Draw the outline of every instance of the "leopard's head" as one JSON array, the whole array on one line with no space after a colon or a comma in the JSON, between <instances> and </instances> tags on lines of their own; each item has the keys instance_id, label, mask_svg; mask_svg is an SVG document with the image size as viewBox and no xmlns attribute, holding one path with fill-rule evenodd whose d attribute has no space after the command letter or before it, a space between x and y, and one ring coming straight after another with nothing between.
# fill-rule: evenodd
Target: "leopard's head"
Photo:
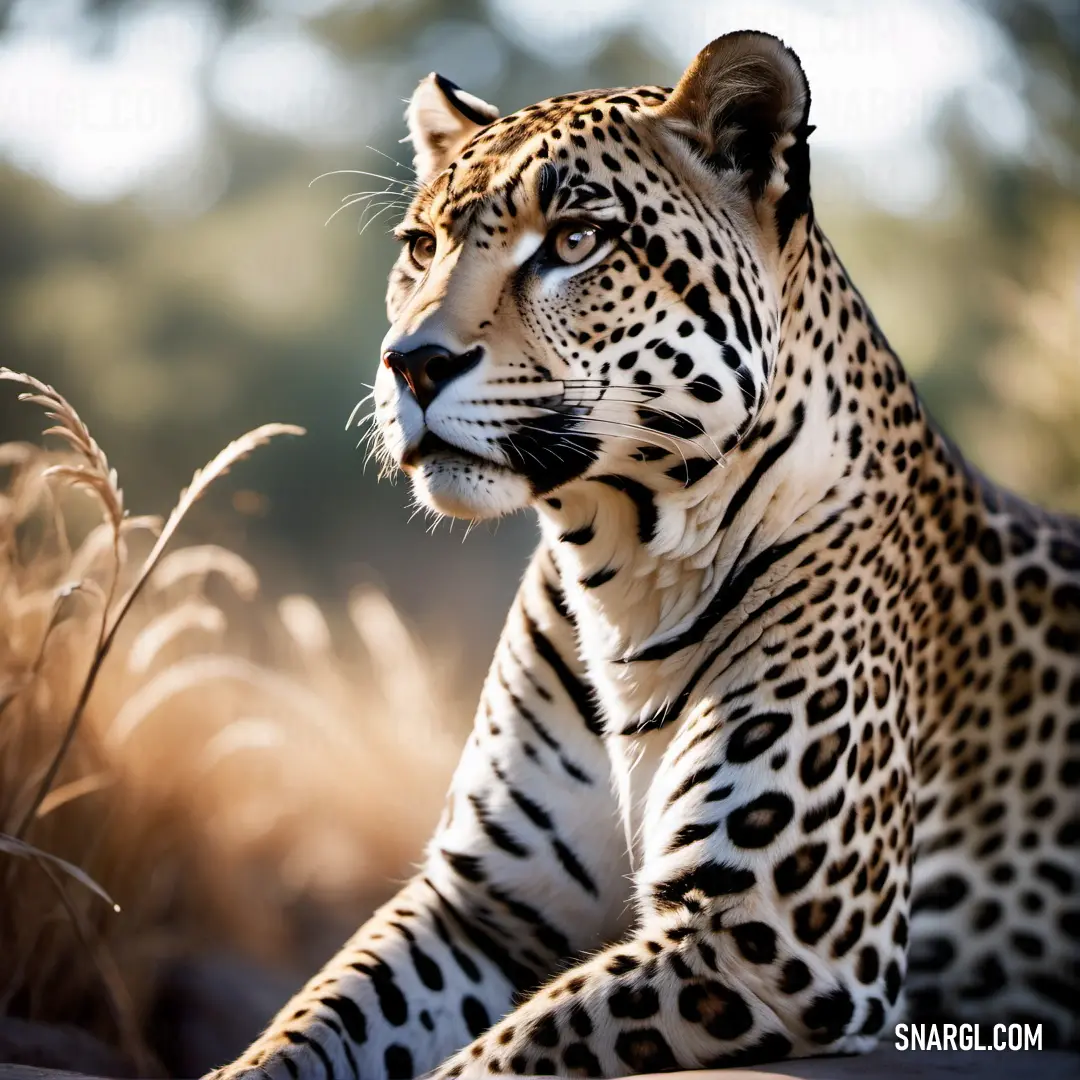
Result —
<instances>
[{"instance_id":1,"label":"leopard's head","mask_svg":"<svg viewBox=\"0 0 1080 1080\"><path fill-rule=\"evenodd\" d=\"M389 319L375 391L376 420L384 457L409 473L420 501L439 512L474 519L503 515L596 476L615 474L658 491L695 484L748 434L767 399L778 363L784 273L805 238L809 207L808 125L809 89L797 57L773 36L747 32L720 37L701 52L673 90L652 87L584 92L553 98L500 118L496 109L434 74L421 82L407 110L419 190L397 232L403 246L388 283Z\"/></svg>"}]
</instances>

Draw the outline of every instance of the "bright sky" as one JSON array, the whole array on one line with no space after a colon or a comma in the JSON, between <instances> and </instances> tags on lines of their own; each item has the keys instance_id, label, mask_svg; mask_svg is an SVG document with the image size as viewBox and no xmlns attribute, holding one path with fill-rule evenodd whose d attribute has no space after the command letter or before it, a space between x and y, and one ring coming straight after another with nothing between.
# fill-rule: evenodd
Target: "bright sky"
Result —
<instances>
[{"instance_id":1,"label":"bright sky","mask_svg":"<svg viewBox=\"0 0 1080 1080\"><path fill-rule=\"evenodd\" d=\"M105 201L197 171L207 129L203 86L234 121L255 129L346 148L362 147L379 121L400 110L398 80L390 67L373 61L351 66L303 31L301 19L349 4L349 0L263 0L260 17L215 50L219 29L201 7L187 0L149 0L129 9L114 48L99 54L74 32L80 0L16 0L9 33L0 41L0 154L79 199ZM941 194L945 179L929 130L940 104L961 91L974 115L987 117L986 134L1004 151L1016 151L1028 137L1027 118L1018 96L1019 74L993 24L959 0L662 0L488 0L498 28L530 50L586 62L613 28L636 24L671 62L673 75L709 39L732 28L753 27L779 34L800 54L813 89L814 148L838 154L854 176L895 210L923 210ZM417 36L413 53L457 71L450 58L465 58L475 92L488 93L504 68L497 37L486 27L450 19ZM370 111L384 89L386 113Z\"/></svg>"}]
</instances>

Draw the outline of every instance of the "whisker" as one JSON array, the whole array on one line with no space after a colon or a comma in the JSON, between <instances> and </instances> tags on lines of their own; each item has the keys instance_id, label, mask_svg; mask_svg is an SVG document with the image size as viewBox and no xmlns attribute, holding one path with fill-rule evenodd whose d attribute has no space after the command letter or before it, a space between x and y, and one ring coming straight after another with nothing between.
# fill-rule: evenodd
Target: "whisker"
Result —
<instances>
[{"instance_id":1,"label":"whisker","mask_svg":"<svg viewBox=\"0 0 1080 1080\"><path fill-rule=\"evenodd\" d=\"M629 421L620 421L598 416L572 416L568 417L577 423L593 420L616 424L638 431L644 432L691 445L700 450L694 439L657 431ZM541 406L532 406L543 412L550 414L566 417L566 413L562 410Z\"/></svg>"},{"instance_id":2,"label":"whisker","mask_svg":"<svg viewBox=\"0 0 1080 1080\"><path fill-rule=\"evenodd\" d=\"M525 429L542 435L550 440L554 435L555 441L551 446L551 450L564 450L580 454L584 452L581 447L577 446L564 434L553 433L543 428L524 420L513 421L518 429ZM543 463L533 454L528 455L543 469ZM515 445L514 449L519 453L526 454L525 448Z\"/></svg>"},{"instance_id":3,"label":"whisker","mask_svg":"<svg viewBox=\"0 0 1080 1080\"><path fill-rule=\"evenodd\" d=\"M725 463L725 455L716 441L707 431L702 431L692 438L671 435L663 432L659 433L694 446L697 450L708 458L720 464ZM679 414L649 406L659 414L674 419L683 419ZM709 453L705 447L700 446L696 440L702 438L706 439L713 449L713 453ZM605 420L603 416L592 416L593 409L589 416L582 419L590 419ZM646 430L654 430L649 428L642 428Z\"/></svg>"},{"instance_id":4,"label":"whisker","mask_svg":"<svg viewBox=\"0 0 1080 1080\"><path fill-rule=\"evenodd\" d=\"M358 169L338 169L325 172L317 176L309 182L309 188L316 182L329 176L349 174L365 176L398 185L405 191L418 191L420 186L416 181L405 181L401 179Z\"/></svg>"},{"instance_id":5,"label":"whisker","mask_svg":"<svg viewBox=\"0 0 1080 1080\"><path fill-rule=\"evenodd\" d=\"M593 388L601 390L608 389L621 389L641 391L657 390L662 391L680 391L689 392L687 385L682 383L638 383L616 382L605 379L584 377L572 379L551 380L552 385L558 385Z\"/></svg>"},{"instance_id":6,"label":"whisker","mask_svg":"<svg viewBox=\"0 0 1080 1080\"><path fill-rule=\"evenodd\" d=\"M329 225L330 223L338 214L356 204L363 201L367 196L351 199L344 203L335 210L324 223L324 227ZM407 208L407 204L399 203L403 212ZM376 195L383 193L371 193Z\"/></svg>"},{"instance_id":7,"label":"whisker","mask_svg":"<svg viewBox=\"0 0 1080 1080\"><path fill-rule=\"evenodd\" d=\"M583 426L599 424L625 429L633 434L616 433L593 430L593 433L653 446L659 449L674 450L679 456L684 465L688 463L680 443L685 442L699 449L696 445L680 437L653 431L636 424L599 417L587 417L580 421L582 431L588 433L589 429ZM657 439L668 440L672 444L669 448Z\"/></svg>"},{"instance_id":8,"label":"whisker","mask_svg":"<svg viewBox=\"0 0 1080 1080\"><path fill-rule=\"evenodd\" d=\"M343 204L352 205L365 201L372 201L378 198L386 198L397 202L404 207L408 207L408 201L403 198L396 193L383 190L375 190L377 191L355 192L346 196L341 200Z\"/></svg>"},{"instance_id":9,"label":"whisker","mask_svg":"<svg viewBox=\"0 0 1080 1080\"><path fill-rule=\"evenodd\" d=\"M564 397L565 403L574 407L589 408L590 414L595 411L596 407L609 403L614 404L636 405L641 404L657 414L677 420L685 419L682 415L652 403L646 405L632 400L613 397L606 397L602 399L575 401ZM695 438L705 438L711 443L716 453L714 460L720 461L723 457L723 453L713 437L708 432L703 430Z\"/></svg>"},{"instance_id":10,"label":"whisker","mask_svg":"<svg viewBox=\"0 0 1080 1080\"><path fill-rule=\"evenodd\" d=\"M364 404L373 398L374 394L374 388L369 393L358 401L351 412L345 426L346 432L351 427L357 414ZM374 416L374 410L371 411L370 416Z\"/></svg>"},{"instance_id":11,"label":"whisker","mask_svg":"<svg viewBox=\"0 0 1080 1080\"><path fill-rule=\"evenodd\" d=\"M680 456L685 465L686 458L678 444L684 442L693 446L701 453L701 448L691 440L646 428L629 422L608 419L603 417L574 417L575 423L583 434L591 434L582 425L587 424L602 424L628 430L634 432L634 440L662 449L674 449ZM630 435L599 431L595 431L591 433L632 440ZM656 441L657 438L667 440L673 445L669 448ZM542 410L556 415L565 416L561 411L552 409ZM542 428L532 428L550 437L551 433ZM530 426L524 420L515 422L520 426Z\"/></svg>"},{"instance_id":12,"label":"whisker","mask_svg":"<svg viewBox=\"0 0 1080 1080\"><path fill-rule=\"evenodd\" d=\"M365 148L383 157L398 167L401 168L415 176L415 169L408 165L401 163L383 151L367 144Z\"/></svg>"},{"instance_id":13,"label":"whisker","mask_svg":"<svg viewBox=\"0 0 1080 1080\"><path fill-rule=\"evenodd\" d=\"M384 194L381 192L363 193L354 198L347 196L347 201L343 201L341 205L332 213L324 223L324 227L329 225L332 220L341 212L374 195Z\"/></svg>"},{"instance_id":14,"label":"whisker","mask_svg":"<svg viewBox=\"0 0 1080 1080\"><path fill-rule=\"evenodd\" d=\"M358 229L365 219L365 216L375 209L383 209L389 204L382 202L377 202L371 199L362 209L358 221Z\"/></svg>"},{"instance_id":15,"label":"whisker","mask_svg":"<svg viewBox=\"0 0 1080 1080\"><path fill-rule=\"evenodd\" d=\"M388 210L393 208L393 204L388 204L378 211L364 223L363 227L359 229L359 235L362 235L373 222Z\"/></svg>"}]
</instances>

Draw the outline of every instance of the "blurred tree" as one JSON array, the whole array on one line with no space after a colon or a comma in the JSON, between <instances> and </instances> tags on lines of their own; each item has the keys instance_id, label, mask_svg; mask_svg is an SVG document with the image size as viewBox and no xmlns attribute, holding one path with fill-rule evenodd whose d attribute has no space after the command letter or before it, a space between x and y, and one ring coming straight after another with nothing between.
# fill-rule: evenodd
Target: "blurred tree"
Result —
<instances>
[{"instance_id":1,"label":"blurred tree","mask_svg":"<svg viewBox=\"0 0 1080 1080\"><path fill-rule=\"evenodd\" d=\"M458 622L471 607L474 663L482 667L533 532L526 518L475 531L463 548L443 524L431 539L409 519L406 492L361 474L356 431L343 432L345 418L371 378L384 323L382 295L393 248L380 222L357 237L357 207L320 229L341 194L382 181L334 176L307 190L313 175L351 165L407 180L408 174L362 143L403 159L399 100L436 63L462 84L488 71L483 93L506 109L580 86L673 81L676 69L638 29L633 1L599 52L584 59L526 51L483 0L368 0L364 4L204 0L219 15L214 46L199 77L209 119L200 162L176 163L175 175L205 167L221 179L194 211L133 197L107 205L80 204L9 163L0 163L0 346L4 362L54 382L77 404L119 467L133 508L161 512L195 467L241 430L271 419L301 422L311 435L280 453L259 457L236 472L233 488L257 488L269 499L238 499L248 515L227 512L220 497L192 524L251 551L280 588L306 588L325 599L376 573L406 610ZM1076 201L1080 132L1080 25L1073 0L983 0L982 7L1007 36L1021 69L1032 134L1022 153L1006 152L980 129L996 121L959 100L942 113L936 135L949 163L949 205L916 217L891 216L864 199L824 157L814 173L821 218L941 421L991 474L1050 504L1080 508L1080 397L1076 307L1080 217ZM209 73L216 57L274 14L299 37L316 42L349 72L368 72L355 109L371 128L353 141L339 141L256 130L222 109ZM100 31L86 46L107 54L116 29L148 9L140 0L84 0L85 19ZM32 436L36 419L0 394L1 434ZM0 7L0 36L13 27L10 4Z\"/></svg>"}]
</instances>

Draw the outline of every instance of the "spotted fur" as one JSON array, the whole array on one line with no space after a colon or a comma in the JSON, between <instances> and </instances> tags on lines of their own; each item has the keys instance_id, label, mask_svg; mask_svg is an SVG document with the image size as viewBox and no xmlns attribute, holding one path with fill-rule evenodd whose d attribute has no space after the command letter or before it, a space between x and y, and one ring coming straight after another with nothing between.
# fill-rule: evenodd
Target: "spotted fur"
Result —
<instances>
[{"instance_id":1,"label":"spotted fur","mask_svg":"<svg viewBox=\"0 0 1080 1080\"><path fill-rule=\"evenodd\" d=\"M795 55L765 34L722 37L702 52L674 91L651 87L564 95L505 117L436 76L424 81L409 111L422 187L401 229L407 245L390 278L390 332L375 394L383 451L433 509L474 518L534 507L543 537L508 618L442 818L416 877L357 934L222 1078L453 1077L499 1073L603 1076L868 1050L899 1016L1042 1022L1045 1045L1076 1043L1080 925L1076 851L1080 835L1080 523L1030 506L979 476L930 421L903 369L814 219L809 194L809 91Z\"/></svg>"}]
</instances>

